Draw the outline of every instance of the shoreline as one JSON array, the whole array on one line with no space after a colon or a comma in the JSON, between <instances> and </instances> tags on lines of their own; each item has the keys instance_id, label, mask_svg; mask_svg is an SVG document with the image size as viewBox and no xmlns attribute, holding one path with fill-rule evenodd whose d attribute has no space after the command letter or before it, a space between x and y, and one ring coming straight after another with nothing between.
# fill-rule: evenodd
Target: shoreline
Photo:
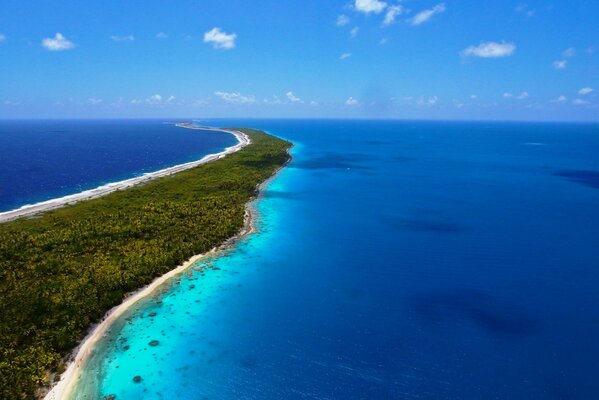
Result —
<instances>
[{"instance_id":1,"label":"shoreline","mask_svg":"<svg viewBox=\"0 0 599 400\"><path fill-rule=\"evenodd\" d=\"M278 176L281 170L291 162L291 154L288 152L290 158L267 179L256 187L257 192L254 198L247 202L245 207L244 224L238 233L206 253L195 255L179 266L156 279L148 285L128 294L121 303L107 312L100 322L91 326L86 336L70 353L67 367L61 375L59 380L52 385L44 396L42 400L69 400L73 394L84 367L89 357L93 354L95 345L103 338L114 322L138 302L151 296L159 290L165 284L184 273L199 261L207 257L213 256L224 250L231 248L239 241L256 231L256 221L258 217L258 212L255 204L263 195L265 187Z\"/></svg>"},{"instance_id":2,"label":"shoreline","mask_svg":"<svg viewBox=\"0 0 599 400\"><path fill-rule=\"evenodd\" d=\"M184 273L191 267L204 258L212 256L231 247L237 242L255 231L256 210L253 204L259 197L259 195L247 203L245 212L244 225L239 233L207 252L193 256L185 262L174 269L157 278L148 285L127 295L122 303L109 310L100 322L91 326L88 334L71 353L67 367L60 377L43 397L44 400L67 400L71 397L81 375L82 370L88 359L93 353L96 344L103 338L114 322L138 302L155 294L161 287Z\"/></svg>"},{"instance_id":3,"label":"shoreline","mask_svg":"<svg viewBox=\"0 0 599 400\"><path fill-rule=\"evenodd\" d=\"M196 126L191 123L175 123L175 126L188 129L216 131L223 132L234 135L238 143L225 149L218 153L209 154L198 160L176 165L153 172L146 173L140 176L131 178L124 180L103 185L96 188L61 197L48 200L29 205L25 205L21 207L10 211L0 212L0 223L2 223L25 217L32 217L38 214L53 210L85 200L89 200L104 196L108 194L142 184L158 178L164 177L214 161L238 151L249 144L250 140L247 135L240 131L208 127L202 127Z\"/></svg>"}]
</instances>

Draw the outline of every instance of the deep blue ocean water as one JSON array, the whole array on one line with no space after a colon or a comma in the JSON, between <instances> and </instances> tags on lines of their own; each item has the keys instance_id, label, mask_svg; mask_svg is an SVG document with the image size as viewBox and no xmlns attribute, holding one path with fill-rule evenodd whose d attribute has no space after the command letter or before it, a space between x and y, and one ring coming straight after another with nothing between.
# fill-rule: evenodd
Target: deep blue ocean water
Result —
<instances>
[{"instance_id":1,"label":"deep blue ocean water","mask_svg":"<svg viewBox=\"0 0 599 400\"><path fill-rule=\"evenodd\" d=\"M205 155L218 152L227 147L235 144L236 140L232 135L219 132L188 130L158 120L132 121L73 120L69 121L16 121L0 121L0 212L98 187L104 184L123 180L182 163L199 159Z\"/></svg>"},{"instance_id":2,"label":"deep blue ocean water","mask_svg":"<svg viewBox=\"0 0 599 400\"><path fill-rule=\"evenodd\" d=\"M86 367L76 398L89 400L113 393L120 399L599 399L599 126L579 124L477 123L455 122L212 120L211 126L254 126L294 141L293 162L275 178L257 204L260 231L214 259L203 261L157 297L138 304L114 326Z\"/></svg>"}]
</instances>

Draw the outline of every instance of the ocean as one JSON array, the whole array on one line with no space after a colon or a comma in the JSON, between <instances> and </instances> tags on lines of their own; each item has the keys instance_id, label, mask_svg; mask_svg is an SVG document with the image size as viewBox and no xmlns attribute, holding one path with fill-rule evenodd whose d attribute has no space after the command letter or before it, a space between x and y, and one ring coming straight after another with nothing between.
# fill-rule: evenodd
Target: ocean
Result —
<instances>
[{"instance_id":1,"label":"ocean","mask_svg":"<svg viewBox=\"0 0 599 400\"><path fill-rule=\"evenodd\" d=\"M0 212L12 210L25 205L73 194L109 183L123 180L183 163L197 160L208 154L216 153L238 142L232 135L220 132L190 130L177 127L171 122L159 120L119 120L115 121L97 120L42 121L38 120L2 120L0 124Z\"/></svg>"},{"instance_id":2,"label":"ocean","mask_svg":"<svg viewBox=\"0 0 599 400\"><path fill-rule=\"evenodd\" d=\"M257 127L294 142L292 163L280 172L254 204L259 215L257 232L215 257L202 261L154 299L144 300L122 317L100 344L85 367L75 399L96 399L111 395L123 399L599 399L599 175L599 125L539 123L310 120L210 120L205 125ZM71 144L64 160L80 158L76 144Z\"/></svg>"}]
</instances>

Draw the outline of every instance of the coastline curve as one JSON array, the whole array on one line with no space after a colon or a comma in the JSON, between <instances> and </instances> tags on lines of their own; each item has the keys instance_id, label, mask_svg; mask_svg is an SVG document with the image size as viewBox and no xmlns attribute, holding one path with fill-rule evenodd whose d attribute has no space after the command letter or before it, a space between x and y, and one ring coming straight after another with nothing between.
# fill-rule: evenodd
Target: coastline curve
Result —
<instances>
[{"instance_id":1,"label":"coastline curve","mask_svg":"<svg viewBox=\"0 0 599 400\"><path fill-rule=\"evenodd\" d=\"M249 136L242 132L237 130L224 129L211 127L196 126L191 123L176 123L175 126L188 129L215 131L223 132L234 135L238 143L232 146L225 148L222 152L207 155L198 160L176 165L153 172L149 172L139 176L116 182L111 183L77 193L24 206L10 211L0 212L0 223L6 222L25 217L31 217L41 213L53 210L82 201L94 199L121 190L133 187L150 181L158 178L165 177L192 168L220 159L230 154L237 152L251 143Z\"/></svg>"},{"instance_id":2,"label":"coastline curve","mask_svg":"<svg viewBox=\"0 0 599 400\"><path fill-rule=\"evenodd\" d=\"M151 282L150 284L131 293L121 303L107 312L100 322L90 327L87 334L77 347L72 350L66 368L58 380L49 388L47 393L43 396L43 400L70 400L74 394L84 366L94 352L96 344L104 337L116 321L132 307L139 302L155 294L161 287L184 273L198 262L208 257L215 256L220 252L233 246L240 240L256 231L257 208L254 203L259 200L263 194L265 188L291 160L291 158L279 168L267 179L257 186L257 193L255 197L246 203L243 227L237 234L207 252L193 256L182 264ZM193 129L212 129L239 134L238 138L240 147L230 152L236 151L250 144L250 137L243 132L213 128L197 127L190 124L178 124L178 126ZM219 153L218 157L205 162L224 157L224 154Z\"/></svg>"}]
</instances>

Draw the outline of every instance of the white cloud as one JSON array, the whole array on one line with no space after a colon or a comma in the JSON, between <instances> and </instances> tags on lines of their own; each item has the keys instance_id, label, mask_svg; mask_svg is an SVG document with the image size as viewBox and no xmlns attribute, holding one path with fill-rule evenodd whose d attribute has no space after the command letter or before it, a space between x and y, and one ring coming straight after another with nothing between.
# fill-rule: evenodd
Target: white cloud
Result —
<instances>
[{"instance_id":1,"label":"white cloud","mask_svg":"<svg viewBox=\"0 0 599 400\"><path fill-rule=\"evenodd\" d=\"M156 104L162 102L162 96L158 94L155 94L146 99L146 102L152 104Z\"/></svg>"},{"instance_id":2,"label":"white cloud","mask_svg":"<svg viewBox=\"0 0 599 400\"><path fill-rule=\"evenodd\" d=\"M299 97L295 96L292 91L290 91L286 93L286 96L290 102L295 103L297 102L301 103L302 101Z\"/></svg>"},{"instance_id":3,"label":"white cloud","mask_svg":"<svg viewBox=\"0 0 599 400\"><path fill-rule=\"evenodd\" d=\"M358 100L352 97L350 97L345 101L345 105L351 106L355 106L359 104Z\"/></svg>"},{"instance_id":4,"label":"white cloud","mask_svg":"<svg viewBox=\"0 0 599 400\"><path fill-rule=\"evenodd\" d=\"M22 102L20 101L5 100L4 102L3 100L3 105L10 106L18 106L22 104Z\"/></svg>"},{"instance_id":5,"label":"white cloud","mask_svg":"<svg viewBox=\"0 0 599 400\"><path fill-rule=\"evenodd\" d=\"M101 99L93 98L89 98L88 101L91 105L98 105L102 103L104 101Z\"/></svg>"},{"instance_id":6,"label":"white cloud","mask_svg":"<svg viewBox=\"0 0 599 400\"><path fill-rule=\"evenodd\" d=\"M379 41L379 45L385 45L388 41L388 39L387 38L383 38Z\"/></svg>"},{"instance_id":7,"label":"white cloud","mask_svg":"<svg viewBox=\"0 0 599 400\"><path fill-rule=\"evenodd\" d=\"M562 103L567 101L568 100L566 96L562 95L559 96L559 97L554 100L554 102L558 103Z\"/></svg>"},{"instance_id":8,"label":"white cloud","mask_svg":"<svg viewBox=\"0 0 599 400\"><path fill-rule=\"evenodd\" d=\"M352 55L352 53L344 53L338 58L341 60L345 60L351 57Z\"/></svg>"},{"instance_id":9,"label":"white cloud","mask_svg":"<svg viewBox=\"0 0 599 400\"><path fill-rule=\"evenodd\" d=\"M131 42L135 41L135 37L132 35L121 36L115 35L113 35L109 38L113 41L118 42Z\"/></svg>"},{"instance_id":10,"label":"white cloud","mask_svg":"<svg viewBox=\"0 0 599 400\"><path fill-rule=\"evenodd\" d=\"M351 29L350 34L351 37L354 38L358 35L360 29L359 27L355 27Z\"/></svg>"},{"instance_id":11,"label":"white cloud","mask_svg":"<svg viewBox=\"0 0 599 400\"><path fill-rule=\"evenodd\" d=\"M520 13L522 13L526 15L528 17L532 17L535 13L535 11L528 8L528 5L525 3L518 5L515 10Z\"/></svg>"},{"instance_id":12,"label":"white cloud","mask_svg":"<svg viewBox=\"0 0 599 400\"><path fill-rule=\"evenodd\" d=\"M138 105L143 103L143 101L139 99L132 99L131 102L131 104Z\"/></svg>"},{"instance_id":13,"label":"white cloud","mask_svg":"<svg viewBox=\"0 0 599 400\"><path fill-rule=\"evenodd\" d=\"M595 91L590 87L585 87L581 89L577 92L581 95L587 95Z\"/></svg>"},{"instance_id":14,"label":"white cloud","mask_svg":"<svg viewBox=\"0 0 599 400\"><path fill-rule=\"evenodd\" d=\"M227 103L238 104L246 104L255 103L256 101L255 96L248 96L242 95L237 92L226 92L218 91L214 94Z\"/></svg>"},{"instance_id":15,"label":"white cloud","mask_svg":"<svg viewBox=\"0 0 599 400\"><path fill-rule=\"evenodd\" d=\"M571 47L562 52L562 56L565 57L569 58L574 57L576 53L575 48Z\"/></svg>"},{"instance_id":16,"label":"white cloud","mask_svg":"<svg viewBox=\"0 0 599 400\"><path fill-rule=\"evenodd\" d=\"M503 94L503 97L507 99L511 98L515 98L516 99L521 100L525 99L529 97L529 93L525 91L518 95L517 96L510 92L507 92Z\"/></svg>"},{"instance_id":17,"label":"white cloud","mask_svg":"<svg viewBox=\"0 0 599 400\"><path fill-rule=\"evenodd\" d=\"M553 68L560 70L565 69L567 66L568 61L566 60L557 60L553 62Z\"/></svg>"},{"instance_id":18,"label":"white cloud","mask_svg":"<svg viewBox=\"0 0 599 400\"><path fill-rule=\"evenodd\" d=\"M2 42L6 40L6 36L4 34L0 33L0 42Z\"/></svg>"},{"instance_id":19,"label":"white cloud","mask_svg":"<svg viewBox=\"0 0 599 400\"><path fill-rule=\"evenodd\" d=\"M411 25L416 26L426 22L430 20L434 15L442 13L446 10L445 3L440 3L435 6L431 9L424 10L415 15L410 21Z\"/></svg>"},{"instance_id":20,"label":"white cloud","mask_svg":"<svg viewBox=\"0 0 599 400\"><path fill-rule=\"evenodd\" d=\"M585 100L579 99L575 99L573 102L574 105L586 105L590 104L590 102Z\"/></svg>"},{"instance_id":21,"label":"white cloud","mask_svg":"<svg viewBox=\"0 0 599 400\"><path fill-rule=\"evenodd\" d=\"M221 28L216 27L211 30L205 33L203 39L205 43L211 43L215 49L231 49L235 47L235 41L238 35L234 33L228 34L222 31Z\"/></svg>"},{"instance_id":22,"label":"white cloud","mask_svg":"<svg viewBox=\"0 0 599 400\"><path fill-rule=\"evenodd\" d=\"M354 6L357 11L362 12L367 14L372 13L378 14L384 10L387 6L386 2L378 0L355 0Z\"/></svg>"},{"instance_id":23,"label":"white cloud","mask_svg":"<svg viewBox=\"0 0 599 400\"><path fill-rule=\"evenodd\" d=\"M168 97L166 101L168 103L170 103L176 100L176 97L171 95L171 96Z\"/></svg>"},{"instance_id":24,"label":"white cloud","mask_svg":"<svg viewBox=\"0 0 599 400\"><path fill-rule=\"evenodd\" d=\"M318 106L319 104L319 103L313 100L311 102L310 100L310 105L313 106Z\"/></svg>"},{"instance_id":25,"label":"white cloud","mask_svg":"<svg viewBox=\"0 0 599 400\"><path fill-rule=\"evenodd\" d=\"M61 33L57 32L53 38L44 38L41 43L43 47L50 51L62 51L71 49L75 46L74 43L69 40L63 35Z\"/></svg>"},{"instance_id":26,"label":"white cloud","mask_svg":"<svg viewBox=\"0 0 599 400\"><path fill-rule=\"evenodd\" d=\"M461 53L462 55L468 57L472 56L484 58L497 58L511 56L516 49L516 45L512 43L508 43L504 42L503 43L491 42L482 42L477 46L471 46L465 49Z\"/></svg>"},{"instance_id":27,"label":"white cloud","mask_svg":"<svg viewBox=\"0 0 599 400\"><path fill-rule=\"evenodd\" d=\"M470 99L474 100L478 98L478 96L473 94L474 95L470 95Z\"/></svg>"},{"instance_id":28,"label":"white cloud","mask_svg":"<svg viewBox=\"0 0 599 400\"><path fill-rule=\"evenodd\" d=\"M164 32L159 32L156 34L156 38L159 39L164 39L168 38L168 34Z\"/></svg>"},{"instance_id":29,"label":"white cloud","mask_svg":"<svg viewBox=\"0 0 599 400\"><path fill-rule=\"evenodd\" d=\"M593 46L589 46L586 51L587 53L587 54L591 55L595 53L596 52L596 48Z\"/></svg>"},{"instance_id":30,"label":"white cloud","mask_svg":"<svg viewBox=\"0 0 599 400\"><path fill-rule=\"evenodd\" d=\"M432 96L428 98L427 103L430 106L434 106L438 101L438 97L436 96Z\"/></svg>"},{"instance_id":31,"label":"white cloud","mask_svg":"<svg viewBox=\"0 0 599 400\"><path fill-rule=\"evenodd\" d=\"M263 101L264 103L269 104L283 104L283 100L282 102L278 97L278 96L273 95L271 100L266 98Z\"/></svg>"},{"instance_id":32,"label":"white cloud","mask_svg":"<svg viewBox=\"0 0 599 400\"><path fill-rule=\"evenodd\" d=\"M383 23L384 26L392 25L395 21L397 16L401 15L404 11L404 9L401 5L397 5L395 6L389 6L387 9Z\"/></svg>"},{"instance_id":33,"label":"white cloud","mask_svg":"<svg viewBox=\"0 0 599 400\"><path fill-rule=\"evenodd\" d=\"M350 18L346 15L342 14L338 16L336 20L336 25L342 27L340 26L344 26L350 23Z\"/></svg>"}]
</instances>

